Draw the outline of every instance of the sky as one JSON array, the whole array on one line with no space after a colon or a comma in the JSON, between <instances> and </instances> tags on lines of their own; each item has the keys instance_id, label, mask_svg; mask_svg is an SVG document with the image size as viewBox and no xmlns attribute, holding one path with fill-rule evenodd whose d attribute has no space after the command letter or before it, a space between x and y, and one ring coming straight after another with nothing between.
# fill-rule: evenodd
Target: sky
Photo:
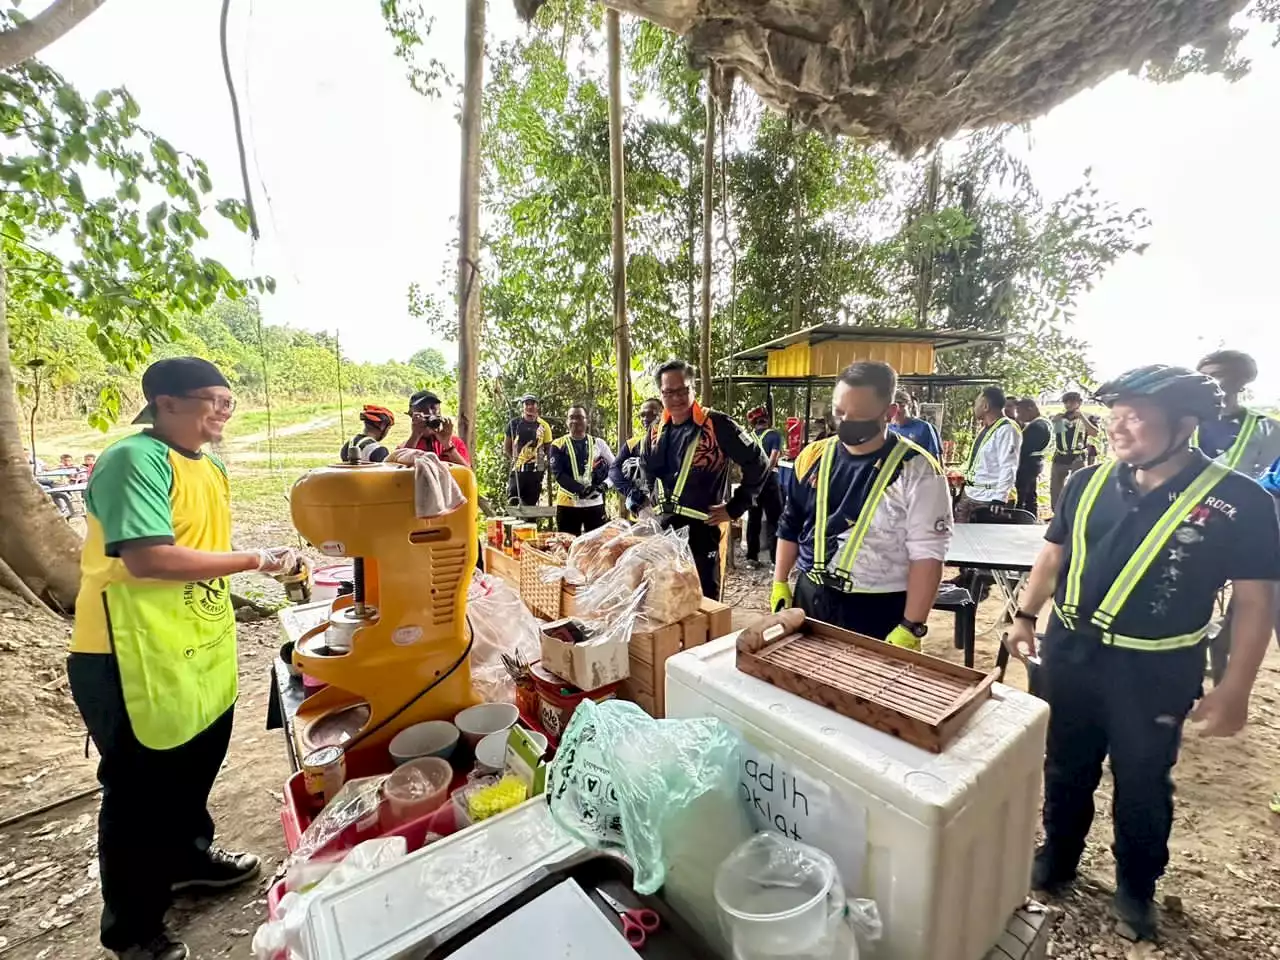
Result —
<instances>
[{"instance_id":1,"label":"sky","mask_svg":"<svg viewBox=\"0 0 1280 960\"><path fill-rule=\"evenodd\" d=\"M205 249L239 275L272 274L279 290L261 301L267 321L340 334L344 353L358 360L404 359L422 346L437 345L453 358L453 345L433 340L421 321L409 316L407 290L412 281L433 289L451 265L456 229L460 143L453 98L431 103L410 89L376 3L345 0L233 0L229 32L232 72L239 94L262 238L255 244L229 226L217 226ZM1091 358L1100 377L1146 361L1193 365L1203 353L1224 345L1248 350L1260 361L1253 393L1257 402L1280 402L1279 256L1280 198L1275 158L1280 147L1280 48L1270 47L1271 33L1256 31L1245 41L1254 71L1236 84L1202 76L1163 86L1119 75L1069 100L1032 124L1028 164L1042 193L1056 197L1077 185L1088 167L1104 198L1149 212L1146 254L1123 257L1078 304L1074 332L1090 343ZM241 190L230 109L217 44L220 0L112 0L43 55L84 92L125 84L142 106L141 122L208 162L218 196L240 196ZM461 75L462 3L439 3L433 49ZM489 3L490 39L512 37L520 28L507 0Z\"/></svg>"}]
</instances>

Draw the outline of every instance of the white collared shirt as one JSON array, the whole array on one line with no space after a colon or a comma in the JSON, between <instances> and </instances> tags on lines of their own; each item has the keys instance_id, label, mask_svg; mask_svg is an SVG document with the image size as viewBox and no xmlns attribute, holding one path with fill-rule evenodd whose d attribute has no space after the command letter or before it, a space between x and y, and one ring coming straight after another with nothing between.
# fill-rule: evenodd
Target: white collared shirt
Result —
<instances>
[{"instance_id":1,"label":"white collared shirt","mask_svg":"<svg viewBox=\"0 0 1280 960\"><path fill-rule=\"evenodd\" d=\"M971 479L964 489L964 495L970 499L985 502L1005 502L1014 488L1021 447L1021 434L1016 425L1007 420L994 427L980 448L973 466Z\"/></svg>"}]
</instances>

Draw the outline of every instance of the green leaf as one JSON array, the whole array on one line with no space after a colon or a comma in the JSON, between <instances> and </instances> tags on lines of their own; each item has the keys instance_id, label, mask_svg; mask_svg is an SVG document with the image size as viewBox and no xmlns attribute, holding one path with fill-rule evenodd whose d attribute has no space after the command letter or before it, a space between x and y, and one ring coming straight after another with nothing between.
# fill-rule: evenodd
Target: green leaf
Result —
<instances>
[{"instance_id":1,"label":"green leaf","mask_svg":"<svg viewBox=\"0 0 1280 960\"><path fill-rule=\"evenodd\" d=\"M93 106L99 110L103 110L110 106L113 98L113 92L105 89L98 92L93 99Z\"/></svg>"},{"instance_id":2,"label":"green leaf","mask_svg":"<svg viewBox=\"0 0 1280 960\"><path fill-rule=\"evenodd\" d=\"M164 233L164 223L165 219L168 214L168 206L166 202L161 202L149 210L146 216L147 227L150 232L154 234Z\"/></svg>"}]
</instances>

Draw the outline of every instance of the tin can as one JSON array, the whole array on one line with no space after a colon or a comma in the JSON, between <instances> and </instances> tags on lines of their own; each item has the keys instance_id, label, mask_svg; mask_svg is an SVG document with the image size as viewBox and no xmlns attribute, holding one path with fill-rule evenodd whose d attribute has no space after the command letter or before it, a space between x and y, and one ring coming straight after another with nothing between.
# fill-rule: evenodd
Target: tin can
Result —
<instances>
[{"instance_id":1,"label":"tin can","mask_svg":"<svg viewBox=\"0 0 1280 960\"><path fill-rule=\"evenodd\" d=\"M514 529L517 522L515 518L505 518L503 528L503 552L508 556L514 556Z\"/></svg>"},{"instance_id":2,"label":"tin can","mask_svg":"<svg viewBox=\"0 0 1280 960\"><path fill-rule=\"evenodd\" d=\"M338 793L346 778L345 756L341 746L332 745L315 749L304 757L301 763L305 788L310 795L321 797L326 804Z\"/></svg>"},{"instance_id":3,"label":"tin can","mask_svg":"<svg viewBox=\"0 0 1280 960\"><path fill-rule=\"evenodd\" d=\"M486 540L487 544L496 548L501 548L501 533L503 526L504 518L500 517L492 517L487 519L486 530Z\"/></svg>"},{"instance_id":4,"label":"tin can","mask_svg":"<svg viewBox=\"0 0 1280 960\"><path fill-rule=\"evenodd\" d=\"M537 534L537 524L527 522L518 524L514 527L513 540L514 556L518 558L522 556L524 547L532 544Z\"/></svg>"}]
</instances>

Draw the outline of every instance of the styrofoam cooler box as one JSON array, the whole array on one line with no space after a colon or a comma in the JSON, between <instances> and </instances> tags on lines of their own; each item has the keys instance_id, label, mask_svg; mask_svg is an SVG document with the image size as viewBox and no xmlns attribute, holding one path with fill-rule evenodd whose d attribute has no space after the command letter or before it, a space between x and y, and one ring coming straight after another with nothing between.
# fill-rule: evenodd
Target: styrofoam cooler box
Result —
<instances>
[{"instance_id":1,"label":"styrofoam cooler box","mask_svg":"<svg viewBox=\"0 0 1280 960\"><path fill-rule=\"evenodd\" d=\"M874 954L878 960L982 960L1027 894L1038 816L1048 708L1045 702L1001 684L993 685L991 698L941 754L933 754L736 670L735 635L676 655L666 663L667 718L718 717L737 729L759 758L776 758L771 795L784 817L796 796L786 796L788 768L810 783L826 784L850 826L811 833L800 838L828 850L841 864L862 863L861 877L841 876L848 896L876 900L886 931ZM743 784L744 803L751 785Z\"/></svg>"}]
</instances>

